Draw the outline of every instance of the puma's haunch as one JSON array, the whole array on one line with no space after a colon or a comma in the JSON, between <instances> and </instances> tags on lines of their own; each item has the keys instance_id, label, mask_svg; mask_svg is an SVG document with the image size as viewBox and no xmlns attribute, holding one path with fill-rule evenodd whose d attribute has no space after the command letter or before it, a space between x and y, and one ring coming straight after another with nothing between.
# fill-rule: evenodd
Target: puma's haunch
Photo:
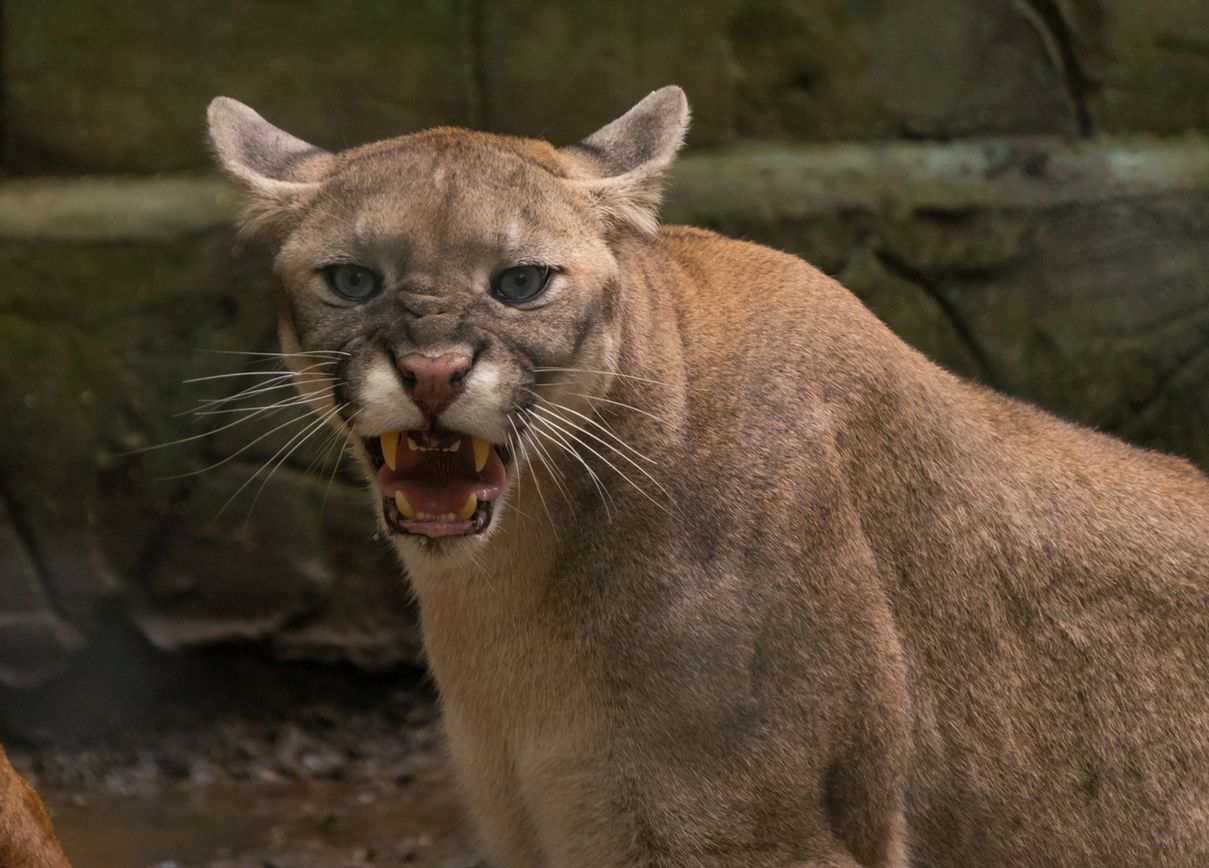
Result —
<instances>
[{"instance_id":1,"label":"puma's haunch","mask_svg":"<svg viewBox=\"0 0 1209 868\"><path fill-rule=\"evenodd\" d=\"M0 748L0 865L4 868L71 868L54 832L50 817L42 801L30 785L11 765L4 751Z\"/></svg>"}]
</instances>

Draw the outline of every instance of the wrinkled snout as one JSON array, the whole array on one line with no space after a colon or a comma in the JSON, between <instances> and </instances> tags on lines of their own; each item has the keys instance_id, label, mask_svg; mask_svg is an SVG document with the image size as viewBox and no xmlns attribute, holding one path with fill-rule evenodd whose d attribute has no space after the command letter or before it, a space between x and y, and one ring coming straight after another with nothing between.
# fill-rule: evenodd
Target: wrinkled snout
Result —
<instances>
[{"instance_id":1,"label":"wrinkled snout","mask_svg":"<svg viewBox=\"0 0 1209 868\"><path fill-rule=\"evenodd\" d=\"M460 354L447 354L437 357L433 357L417 353L411 353L397 359L397 364L409 395L420 409L431 418L435 417L459 396L464 388L465 379L473 364L471 357Z\"/></svg>"}]
</instances>

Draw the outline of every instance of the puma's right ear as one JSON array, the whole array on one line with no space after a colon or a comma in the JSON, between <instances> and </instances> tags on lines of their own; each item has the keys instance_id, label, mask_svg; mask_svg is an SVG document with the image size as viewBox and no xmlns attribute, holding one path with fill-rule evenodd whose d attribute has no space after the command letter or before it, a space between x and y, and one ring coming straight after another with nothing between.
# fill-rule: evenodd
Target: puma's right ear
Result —
<instances>
[{"instance_id":1,"label":"puma's right ear","mask_svg":"<svg viewBox=\"0 0 1209 868\"><path fill-rule=\"evenodd\" d=\"M598 170L599 177L580 182L592 193L599 212L608 224L648 233L656 231L664 176L682 145L688 128L690 113L687 99L682 89L676 86L667 86L651 93L623 115L579 143L564 150L587 156Z\"/></svg>"},{"instance_id":2,"label":"puma's right ear","mask_svg":"<svg viewBox=\"0 0 1209 868\"><path fill-rule=\"evenodd\" d=\"M217 97L210 102L207 112L210 143L223 170L244 188L246 196L241 218L241 231L250 234L264 234L286 223L314 189L332 157L329 153L292 136L269 123L248 106L227 97Z\"/></svg>"}]
</instances>

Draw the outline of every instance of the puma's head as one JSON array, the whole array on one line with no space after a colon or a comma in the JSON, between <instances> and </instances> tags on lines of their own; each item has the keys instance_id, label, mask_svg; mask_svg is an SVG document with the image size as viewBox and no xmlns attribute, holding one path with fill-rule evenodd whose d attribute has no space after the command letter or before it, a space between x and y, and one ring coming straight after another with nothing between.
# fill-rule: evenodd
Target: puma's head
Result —
<instances>
[{"instance_id":1,"label":"puma's head","mask_svg":"<svg viewBox=\"0 0 1209 868\"><path fill-rule=\"evenodd\" d=\"M277 129L248 107L223 96L208 108L211 141L223 169L246 190L242 228L273 243L280 289L280 338L298 387L325 421L347 433L379 496L386 530L434 554L484 538L512 481L534 456L515 454L526 426L534 425L537 395L554 397L573 412L587 412L586 398L606 389L619 352L617 244L655 229L661 178L682 143L689 116L683 91L666 86L577 145L559 149L540 141L440 128L331 154ZM567 432L579 427L572 415L557 423Z\"/></svg>"}]
</instances>

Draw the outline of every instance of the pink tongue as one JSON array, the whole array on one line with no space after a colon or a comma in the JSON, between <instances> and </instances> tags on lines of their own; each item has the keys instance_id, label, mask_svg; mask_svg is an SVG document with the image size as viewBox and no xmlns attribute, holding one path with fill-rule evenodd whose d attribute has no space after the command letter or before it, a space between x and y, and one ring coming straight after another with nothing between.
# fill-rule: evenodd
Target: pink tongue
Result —
<instances>
[{"instance_id":1,"label":"pink tongue","mask_svg":"<svg viewBox=\"0 0 1209 868\"><path fill-rule=\"evenodd\" d=\"M446 472L431 472L442 470L437 464L443 457L443 453L420 453L434 457L410 462L411 466L404 468L402 460L396 472L384 464L379 473L377 483L381 495L388 500L393 500L396 491L402 491L405 498L415 511L435 515L459 512L465 504L469 495L474 492L479 501L491 501L499 495L505 480L505 470L501 460L493 447L489 452L487 461L482 471L454 477Z\"/></svg>"}]
</instances>

